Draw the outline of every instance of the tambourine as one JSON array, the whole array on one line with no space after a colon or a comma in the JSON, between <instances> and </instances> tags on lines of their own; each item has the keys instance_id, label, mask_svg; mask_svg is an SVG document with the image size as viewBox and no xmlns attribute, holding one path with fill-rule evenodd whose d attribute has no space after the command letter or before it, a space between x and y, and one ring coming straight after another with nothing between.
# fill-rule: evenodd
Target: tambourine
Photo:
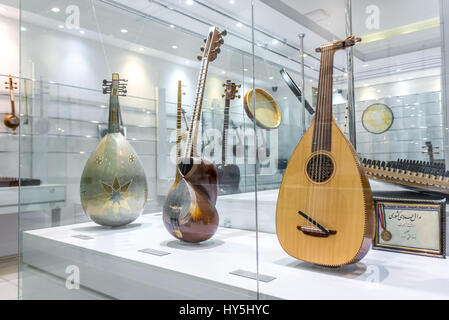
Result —
<instances>
[{"instance_id":1,"label":"tambourine","mask_svg":"<svg viewBox=\"0 0 449 320\"><path fill-rule=\"evenodd\" d=\"M281 68L280 73L287 85L298 99L301 103L302 101L302 93L301 91L292 78L286 69L282 69ZM315 111L314 110L311 106L307 100L305 100L305 108L309 113L309 114L313 115Z\"/></svg>"},{"instance_id":2,"label":"tambourine","mask_svg":"<svg viewBox=\"0 0 449 320\"><path fill-rule=\"evenodd\" d=\"M252 89L247 92L244 97L244 108L247 115L252 121L255 121L256 125L264 129L275 129L279 127L281 123L282 119L280 110L278 105L274 99L269 93L264 90L259 88L255 88L256 95L255 100L257 109L256 112L253 104L254 100L253 93L254 90Z\"/></svg>"}]
</instances>

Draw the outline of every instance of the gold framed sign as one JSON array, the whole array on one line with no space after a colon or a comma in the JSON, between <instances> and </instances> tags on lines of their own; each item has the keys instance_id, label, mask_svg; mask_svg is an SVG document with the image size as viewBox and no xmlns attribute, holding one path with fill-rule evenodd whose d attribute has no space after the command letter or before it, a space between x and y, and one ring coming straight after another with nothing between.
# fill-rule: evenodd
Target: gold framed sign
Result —
<instances>
[{"instance_id":1,"label":"gold framed sign","mask_svg":"<svg viewBox=\"0 0 449 320\"><path fill-rule=\"evenodd\" d=\"M388 198L375 198L376 228L373 249L378 249L445 258L446 253L445 242L445 221L446 210L445 199L437 200L388 199Z\"/></svg>"}]
</instances>

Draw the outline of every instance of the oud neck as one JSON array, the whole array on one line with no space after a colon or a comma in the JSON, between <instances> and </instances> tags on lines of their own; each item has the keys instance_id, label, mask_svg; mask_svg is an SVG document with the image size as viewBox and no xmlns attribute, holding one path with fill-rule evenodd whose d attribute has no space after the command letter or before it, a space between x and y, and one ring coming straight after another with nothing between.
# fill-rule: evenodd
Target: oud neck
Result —
<instances>
[{"instance_id":1,"label":"oud neck","mask_svg":"<svg viewBox=\"0 0 449 320\"><path fill-rule=\"evenodd\" d=\"M121 119L120 106L119 102L118 95L111 93L110 97L109 108L108 132L109 133L116 133L121 132L121 124L122 120Z\"/></svg>"},{"instance_id":2,"label":"oud neck","mask_svg":"<svg viewBox=\"0 0 449 320\"><path fill-rule=\"evenodd\" d=\"M225 101L224 116L224 120L222 138L222 165L226 164L226 155L228 139L229 120L230 104L230 99L227 98Z\"/></svg>"},{"instance_id":3,"label":"oud neck","mask_svg":"<svg viewBox=\"0 0 449 320\"><path fill-rule=\"evenodd\" d=\"M314 130L312 146L312 152L322 150L327 151L331 151L331 135L332 113L332 104L333 70L334 50L330 48L324 48L321 55L317 102L316 113L314 121Z\"/></svg>"},{"instance_id":4,"label":"oud neck","mask_svg":"<svg viewBox=\"0 0 449 320\"><path fill-rule=\"evenodd\" d=\"M201 118L202 106L204 94L207 75L208 69L208 57L203 57L202 61L198 81L196 94L195 95L194 106L192 114L191 124L189 132L189 135L186 147L185 158L196 157L198 156L197 149L197 142L199 122Z\"/></svg>"}]
</instances>

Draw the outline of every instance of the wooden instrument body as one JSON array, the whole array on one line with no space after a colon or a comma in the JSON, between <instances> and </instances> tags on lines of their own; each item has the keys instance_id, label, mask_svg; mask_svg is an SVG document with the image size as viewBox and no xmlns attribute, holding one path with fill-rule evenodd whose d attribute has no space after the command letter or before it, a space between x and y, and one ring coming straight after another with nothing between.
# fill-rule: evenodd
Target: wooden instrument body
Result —
<instances>
[{"instance_id":1,"label":"wooden instrument body","mask_svg":"<svg viewBox=\"0 0 449 320\"><path fill-rule=\"evenodd\" d=\"M166 228L175 238L188 242L200 242L210 239L215 233L218 227L219 217L215 206L217 198L217 181L218 179L216 167L209 161L202 159L192 159L182 160L177 166L175 183L169 193L165 202L163 210L163 221Z\"/></svg>"},{"instance_id":2,"label":"wooden instrument body","mask_svg":"<svg viewBox=\"0 0 449 320\"><path fill-rule=\"evenodd\" d=\"M15 130L20 124L20 119L14 114L9 114L5 116L4 121L5 126L11 129Z\"/></svg>"},{"instance_id":3,"label":"wooden instrument body","mask_svg":"<svg viewBox=\"0 0 449 320\"><path fill-rule=\"evenodd\" d=\"M297 146L287 166L281 186L277 203L276 224L277 235L283 249L290 255L298 259L316 264L330 266L338 266L359 261L369 250L374 232L374 220L373 201L370 187L355 151L333 120L331 130L332 136L331 151L320 151L312 152L312 147L314 124L307 131ZM317 153L327 154L333 161L333 173L327 181L319 183L312 181L307 172L307 166L310 159ZM305 218L298 214L300 210L329 230L333 230L337 232L326 237L310 236L299 230L297 226L313 226Z\"/></svg>"}]
</instances>

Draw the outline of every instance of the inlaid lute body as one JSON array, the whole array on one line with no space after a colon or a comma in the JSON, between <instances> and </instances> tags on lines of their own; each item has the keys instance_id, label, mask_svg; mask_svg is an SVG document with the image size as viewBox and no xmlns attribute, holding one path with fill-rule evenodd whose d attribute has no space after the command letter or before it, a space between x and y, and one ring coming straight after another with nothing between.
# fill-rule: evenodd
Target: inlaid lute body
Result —
<instances>
[{"instance_id":1,"label":"inlaid lute body","mask_svg":"<svg viewBox=\"0 0 449 320\"><path fill-rule=\"evenodd\" d=\"M219 218L215 205L217 198L217 185L218 179L216 167L210 162L201 158L197 153L198 128L201 117L201 112L209 61L214 61L220 51L219 46L223 43L222 36L226 35L225 30L220 34L216 28L211 28L205 41L205 46L201 48L204 54L197 57L202 61L193 112L186 145L186 149L183 157L177 160L175 183L168 194L163 207L163 221L166 228L174 237L183 241L196 243L204 241L212 237L218 228ZM178 143L177 156L180 156L179 144L180 140L180 127L178 123ZM178 101L178 121L180 121L180 105Z\"/></svg>"},{"instance_id":2,"label":"inlaid lute body","mask_svg":"<svg viewBox=\"0 0 449 320\"><path fill-rule=\"evenodd\" d=\"M373 200L369 183L354 149L333 120L332 111L332 80L333 56L336 50L352 45L358 40L351 37L345 40L333 42L323 46L318 50L322 52L316 115L311 126L300 141L289 161L281 186L277 203L276 222L277 235L281 245L288 254L298 259L325 266L338 266L359 261L369 250L374 230Z\"/></svg>"}]
</instances>

